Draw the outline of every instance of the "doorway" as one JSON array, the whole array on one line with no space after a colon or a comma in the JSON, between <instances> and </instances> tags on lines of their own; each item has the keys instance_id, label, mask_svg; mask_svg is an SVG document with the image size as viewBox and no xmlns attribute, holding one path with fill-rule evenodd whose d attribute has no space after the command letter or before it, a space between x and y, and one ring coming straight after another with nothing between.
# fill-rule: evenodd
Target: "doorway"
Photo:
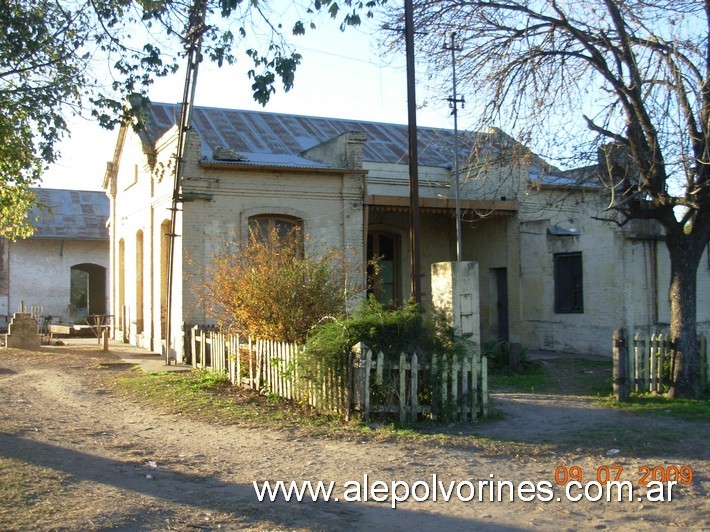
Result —
<instances>
[{"instance_id":1,"label":"doorway","mask_svg":"<svg viewBox=\"0 0 710 532\"><path fill-rule=\"evenodd\" d=\"M93 314L106 314L106 268L97 264L87 263L83 263L71 266L70 295L70 304L73 314L78 317Z\"/></svg>"},{"instance_id":2,"label":"doorway","mask_svg":"<svg viewBox=\"0 0 710 532\"><path fill-rule=\"evenodd\" d=\"M496 313L497 317L495 326L498 341L509 341L509 318L508 295L507 272L507 268L493 268L492 271L495 282Z\"/></svg>"}]
</instances>

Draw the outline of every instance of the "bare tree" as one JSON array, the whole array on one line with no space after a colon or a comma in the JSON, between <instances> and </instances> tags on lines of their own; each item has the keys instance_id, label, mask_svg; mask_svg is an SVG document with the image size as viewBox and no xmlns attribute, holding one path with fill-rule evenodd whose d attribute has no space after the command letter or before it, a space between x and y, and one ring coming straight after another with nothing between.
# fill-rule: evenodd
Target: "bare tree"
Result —
<instances>
[{"instance_id":1,"label":"bare tree","mask_svg":"<svg viewBox=\"0 0 710 532\"><path fill-rule=\"evenodd\" d=\"M672 396L697 397L702 393L696 319L697 270L710 233L710 1L668 0L588 0L577 2L548 0L477 1L471 0L417 0L414 7L420 57L428 57L435 72L450 70L449 55L443 47L454 31L462 48L457 69L461 91L471 93L480 104L476 109L485 125L499 125L541 153L560 161L562 152L574 153L578 161L600 158L599 178L611 193L605 218L622 226L632 219L655 219L664 229L671 262L670 300L671 306L670 334L676 359Z\"/></svg>"}]
</instances>

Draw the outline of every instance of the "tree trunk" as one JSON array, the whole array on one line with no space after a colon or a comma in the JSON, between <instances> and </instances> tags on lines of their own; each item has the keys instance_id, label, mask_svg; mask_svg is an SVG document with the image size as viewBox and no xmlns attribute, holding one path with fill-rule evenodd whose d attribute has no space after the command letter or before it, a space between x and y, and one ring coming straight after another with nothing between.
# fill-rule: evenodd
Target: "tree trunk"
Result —
<instances>
[{"instance_id":1,"label":"tree trunk","mask_svg":"<svg viewBox=\"0 0 710 532\"><path fill-rule=\"evenodd\" d=\"M697 335L696 309L697 305L697 270L705 245L702 241L687 236L667 235L667 242L671 264L671 276L669 293L670 305L670 338L674 364L673 377L669 393L670 397L687 398L699 398L702 392L699 349Z\"/></svg>"}]
</instances>

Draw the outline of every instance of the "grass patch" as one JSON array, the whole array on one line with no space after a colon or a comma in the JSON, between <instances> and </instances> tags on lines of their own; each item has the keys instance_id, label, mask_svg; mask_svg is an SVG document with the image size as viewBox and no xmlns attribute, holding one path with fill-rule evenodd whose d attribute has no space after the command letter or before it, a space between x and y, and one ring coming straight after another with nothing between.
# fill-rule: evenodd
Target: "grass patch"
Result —
<instances>
[{"instance_id":1,"label":"grass patch","mask_svg":"<svg viewBox=\"0 0 710 532\"><path fill-rule=\"evenodd\" d=\"M662 395L650 394L640 394L636 393L631 395L631 400L628 402L617 402L610 398L605 400L603 404L609 407L637 413L671 417L688 421L707 421L710 417L710 397L708 396L697 400L683 399L674 399L666 397Z\"/></svg>"},{"instance_id":2,"label":"grass patch","mask_svg":"<svg viewBox=\"0 0 710 532\"><path fill-rule=\"evenodd\" d=\"M211 423L263 427L279 430L298 430L305 436L330 437L357 439L374 439L407 438L411 435L406 430L399 430L393 425L369 425L354 421L350 422L316 411L310 407L269 395L261 395L255 391L232 386L225 376L205 370L194 370L189 372L157 372L146 374L132 374L113 380L112 386L121 393L153 406L162 411Z\"/></svg>"},{"instance_id":3,"label":"grass patch","mask_svg":"<svg viewBox=\"0 0 710 532\"><path fill-rule=\"evenodd\" d=\"M230 385L225 377L209 371L195 370L189 372L167 372L141 373L127 372L122 376L111 380L111 387L117 392L168 413L211 423L270 428L274 430L296 431L299 436L365 441L412 443L462 448L474 448L483 451L491 445L473 436L471 432L477 424L444 424L428 421L416 424L406 423L345 421L336 417L319 413L308 407ZM510 443L510 454L519 454L519 443ZM507 443L496 442L497 453L508 447Z\"/></svg>"},{"instance_id":4,"label":"grass patch","mask_svg":"<svg viewBox=\"0 0 710 532\"><path fill-rule=\"evenodd\" d=\"M528 368L524 372L515 374L497 374L489 375L489 387L494 389L522 391L534 393L544 392L550 387L550 376L548 370L544 367L539 365Z\"/></svg>"},{"instance_id":5,"label":"grass patch","mask_svg":"<svg viewBox=\"0 0 710 532\"><path fill-rule=\"evenodd\" d=\"M288 407L281 404L269 404L266 398L230 385L226 377L217 373L201 370L188 372L158 372L145 374L135 373L115 379L113 383L115 388L169 413L188 415L209 422L236 424L250 423L265 424L297 424L308 418L308 412L294 406Z\"/></svg>"},{"instance_id":6,"label":"grass patch","mask_svg":"<svg viewBox=\"0 0 710 532\"><path fill-rule=\"evenodd\" d=\"M592 360L577 358L560 358L544 362L549 374L548 387L545 391L549 393L556 393L570 395L596 397L608 397L612 394L613 388L612 376L613 372L612 360Z\"/></svg>"}]
</instances>

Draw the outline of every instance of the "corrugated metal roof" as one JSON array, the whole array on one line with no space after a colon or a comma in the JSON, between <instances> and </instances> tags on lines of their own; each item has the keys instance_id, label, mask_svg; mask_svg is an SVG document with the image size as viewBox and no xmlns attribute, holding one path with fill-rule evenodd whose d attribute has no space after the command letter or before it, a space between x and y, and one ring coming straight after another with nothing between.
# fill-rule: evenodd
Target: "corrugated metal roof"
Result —
<instances>
[{"instance_id":1,"label":"corrugated metal roof","mask_svg":"<svg viewBox=\"0 0 710 532\"><path fill-rule=\"evenodd\" d=\"M192 113L192 127L199 135L203 143L213 149L219 147L232 149L242 153L297 156L306 150L350 131L366 132L367 140L363 148L363 161L378 163L406 163L408 156L408 131L406 125L389 124L355 120L304 116L206 107L194 107ZM419 164L427 166L450 167L453 159L454 131L445 129L418 127L418 150ZM180 106L176 104L151 103L145 135L148 142L153 144L179 121ZM459 132L460 157L466 158L479 134ZM282 164L289 165L285 159Z\"/></svg>"},{"instance_id":2,"label":"corrugated metal roof","mask_svg":"<svg viewBox=\"0 0 710 532\"><path fill-rule=\"evenodd\" d=\"M214 163L239 166L251 165L277 167L300 168L328 168L329 166L323 163L288 154L279 154L240 152L241 157L237 160L217 160L210 158L210 162Z\"/></svg>"},{"instance_id":3,"label":"corrugated metal roof","mask_svg":"<svg viewBox=\"0 0 710 532\"><path fill-rule=\"evenodd\" d=\"M109 201L104 192L57 189L49 189L37 188L33 190L40 204L48 208L48 212L44 209L35 209L30 214L30 218L36 230L32 238L41 239L109 240L108 231L106 225L110 212Z\"/></svg>"}]
</instances>

